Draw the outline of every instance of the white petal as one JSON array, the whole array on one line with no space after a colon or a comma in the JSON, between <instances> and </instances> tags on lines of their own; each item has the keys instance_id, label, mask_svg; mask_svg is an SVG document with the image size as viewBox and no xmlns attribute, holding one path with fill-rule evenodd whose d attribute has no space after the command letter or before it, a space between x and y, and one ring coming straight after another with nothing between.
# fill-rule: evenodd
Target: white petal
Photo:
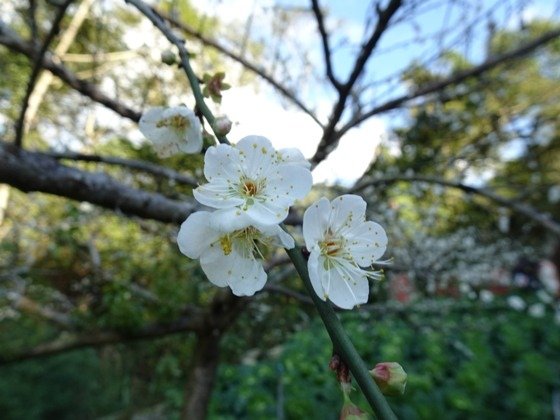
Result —
<instances>
[{"instance_id":1,"label":"white petal","mask_svg":"<svg viewBox=\"0 0 560 420\"><path fill-rule=\"evenodd\" d=\"M361 266L369 266L376 260L382 257L386 249L388 241L387 236L383 228L378 224L372 221L368 221L354 226L346 232L346 238L347 240L346 247L356 262Z\"/></svg>"},{"instance_id":2,"label":"white petal","mask_svg":"<svg viewBox=\"0 0 560 420\"><path fill-rule=\"evenodd\" d=\"M239 150L231 146L224 144L210 147L205 154L204 163L204 174L207 180L211 182L216 178L227 180L234 184L239 183L240 179L243 174L241 168L241 163Z\"/></svg>"},{"instance_id":3,"label":"white petal","mask_svg":"<svg viewBox=\"0 0 560 420\"><path fill-rule=\"evenodd\" d=\"M352 227L354 225L365 221L366 202L360 196L347 194L340 196L332 200L331 207L330 224L335 232Z\"/></svg>"},{"instance_id":4,"label":"white petal","mask_svg":"<svg viewBox=\"0 0 560 420\"><path fill-rule=\"evenodd\" d=\"M219 238L220 233L210 226L210 217L211 213L204 211L200 211L192 214L182 223L178 234L177 241L180 251L185 255L194 259L199 258L211 244Z\"/></svg>"},{"instance_id":5,"label":"white petal","mask_svg":"<svg viewBox=\"0 0 560 420\"><path fill-rule=\"evenodd\" d=\"M196 200L202 204L211 207L220 209L225 208L229 208L241 205L246 201L238 196L232 196L230 185L224 179L216 179L215 181L202 185L192 191Z\"/></svg>"},{"instance_id":6,"label":"white petal","mask_svg":"<svg viewBox=\"0 0 560 420\"><path fill-rule=\"evenodd\" d=\"M270 171L267 180L267 185L265 189L264 194L273 198L278 198L289 197L291 204L297 199L302 199L308 194L311 189L313 181L311 173L308 169L300 166L283 165L274 170Z\"/></svg>"},{"instance_id":7,"label":"white petal","mask_svg":"<svg viewBox=\"0 0 560 420\"><path fill-rule=\"evenodd\" d=\"M312 251L309 256L308 263L308 270L310 278L311 283L315 292L319 298L325 301L327 297L323 287L322 282L321 276L319 271L319 267L323 265L323 257L321 257L318 251Z\"/></svg>"},{"instance_id":8,"label":"white petal","mask_svg":"<svg viewBox=\"0 0 560 420\"><path fill-rule=\"evenodd\" d=\"M232 251L229 255L225 255L219 243L215 243L203 253L200 258L200 263L203 270L210 282L220 287L224 287L228 285L229 278L234 275L234 270L237 264L236 255Z\"/></svg>"},{"instance_id":9,"label":"white petal","mask_svg":"<svg viewBox=\"0 0 560 420\"><path fill-rule=\"evenodd\" d=\"M318 242L322 240L328 227L328 219L330 211L330 204L329 200L323 197L306 209L303 219L303 235L307 249L311 251L316 246Z\"/></svg>"},{"instance_id":10,"label":"white petal","mask_svg":"<svg viewBox=\"0 0 560 420\"><path fill-rule=\"evenodd\" d=\"M327 272L331 274L329 287L326 291L329 300L342 309L351 309L355 306L367 302L369 293L369 284L366 275L356 267L347 262L340 264L336 264ZM324 276L329 275L325 273Z\"/></svg>"},{"instance_id":11,"label":"white petal","mask_svg":"<svg viewBox=\"0 0 560 420\"><path fill-rule=\"evenodd\" d=\"M272 167L276 152L269 140L267 138L260 136L246 136L237 143L236 148L242 152L244 163L244 171L246 176L254 180L260 178L266 174Z\"/></svg>"},{"instance_id":12,"label":"white petal","mask_svg":"<svg viewBox=\"0 0 560 420\"><path fill-rule=\"evenodd\" d=\"M281 246L287 249L291 249L294 248L295 244L293 237L284 230L278 225L270 225L266 226L262 225L255 225L264 235L277 238Z\"/></svg>"},{"instance_id":13,"label":"white petal","mask_svg":"<svg viewBox=\"0 0 560 420\"><path fill-rule=\"evenodd\" d=\"M278 206L269 201L264 203L256 202L248 207L245 213L255 222L258 224L266 225L279 224L287 217L289 208L285 206Z\"/></svg>"},{"instance_id":14,"label":"white petal","mask_svg":"<svg viewBox=\"0 0 560 420\"><path fill-rule=\"evenodd\" d=\"M294 165L298 165L308 169L311 167L310 163L304 156L300 150L296 148L285 148L278 151L279 160L284 164Z\"/></svg>"},{"instance_id":15,"label":"white petal","mask_svg":"<svg viewBox=\"0 0 560 420\"><path fill-rule=\"evenodd\" d=\"M252 296L256 292L263 288L267 280L267 276L260 261L253 259L238 258L235 270L235 276L228 279L228 283L234 294L238 296Z\"/></svg>"},{"instance_id":16,"label":"white petal","mask_svg":"<svg viewBox=\"0 0 560 420\"><path fill-rule=\"evenodd\" d=\"M213 212L210 224L216 229L223 232L234 232L232 231L243 229L253 224L253 220L237 207L234 207L226 209L220 209Z\"/></svg>"}]
</instances>

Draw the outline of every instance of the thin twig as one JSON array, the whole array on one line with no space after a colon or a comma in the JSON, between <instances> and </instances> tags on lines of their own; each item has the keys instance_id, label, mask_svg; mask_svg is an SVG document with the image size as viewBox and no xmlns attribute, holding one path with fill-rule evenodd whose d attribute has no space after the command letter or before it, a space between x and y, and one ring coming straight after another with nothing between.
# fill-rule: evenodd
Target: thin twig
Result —
<instances>
[{"instance_id":1,"label":"thin twig","mask_svg":"<svg viewBox=\"0 0 560 420\"><path fill-rule=\"evenodd\" d=\"M560 36L560 28L549 32L522 46L509 52L489 59L479 65L457 73L443 80L421 87L410 93L401 96L377 106L366 112L353 118L328 138L324 136L319 145L315 154L310 160L316 164L325 159L328 154L336 147L339 139L351 129L357 126L373 116L399 107L416 98L440 91L449 86L456 85L472 77L476 77L493 68L508 61L521 58Z\"/></svg>"},{"instance_id":2,"label":"thin twig","mask_svg":"<svg viewBox=\"0 0 560 420\"><path fill-rule=\"evenodd\" d=\"M140 121L141 113L128 107L122 103L110 98L100 91L97 86L85 80L80 79L65 66L55 62L47 53L42 60L42 66L58 77L72 88L86 96L92 100L105 106L118 114L135 122ZM36 57L37 51L33 45L23 40L8 27L5 23L0 21L0 44L4 45L13 50L23 54L32 59Z\"/></svg>"},{"instance_id":3,"label":"thin twig","mask_svg":"<svg viewBox=\"0 0 560 420\"><path fill-rule=\"evenodd\" d=\"M65 0L58 10L56 14L50 29L40 49L34 59L34 63L31 74L29 78L26 91L19 116L15 126L15 138L14 142L16 146L21 147L24 133L26 112L29 104L29 100L32 94L37 79L43 66L43 60L51 43L60 30L61 23L65 15L67 9L74 0ZM36 2L32 1L30 2L33 4Z\"/></svg>"},{"instance_id":4,"label":"thin twig","mask_svg":"<svg viewBox=\"0 0 560 420\"><path fill-rule=\"evenodd\" d=\"M417 175L409 176L404 175L400 176L363 180L350 190L350 192L358 192L369 186L382 184L389 184L401 181L410 182L421 182L437 184L443 186L462 190L463 192L479 195L526 216L531 219L554 232L556 235L560 235L560 223L556 221L549 216L540 212L529 205L505 198L486 188L479 188L456 181L449 181L434 177Z\"/></svg>"},{"instance_id":5,"label":"thin twig","mask_svg":"<svg viewBox=\"0 0 560 420\"><path fill-rule=\"evenodd\" d=\"M326 30L324 22L324 18L318 0L312 0L312 9L314 13L317 23L319 32L321 37L323 52L324 59L326 70L326 74L328 78L331 82L335 89L340 92L342 88L342 84L338 81L334 74L332 63L332 54L329 43L329 39L328 34Z\"/></svg>"},{"instance_id":6,"label":"thin twig","mask_svg":"<svg viewBox=\"0 0 560 420\"><path fill-rule=\"evenodd\" d=\"M96 155L91 155L67 152L68 153L59 153L52 152L44 154L58 160L66 160L90 162L96 162L125 167L138 171L145 172L160 178L165 178L181 184L189 185L194 187L198 186L198 181L194 178L180 173L168 168L148 162L141 161L122 158Z\"/></svg>"},{"instance_id":7,"label":"thin twig","mask_svg":"<svg viewBox=\"0 0 560 420\"><path fill-rule=\"evenodd\" d=\"M199 81L190 64L189 54L184 44L184 40L180 39L171 29L163 18L156 11L141 0L125 0L126 3L131 4L139 10L144 16L150 20L155 27L159 29L162 34L168 39L168 41L177 47L181 61L181 65L189 81L197 106L208 122L216 137L220 143L230 144L227 137L219 133L214 127L215 118L211 111L206 104L201 90Z\"/></svg>"},{"instance_id":8,"label":"thin twig","mask_svg":"<svg viewBox=\"0 0 560 420\"><path fill-rule=\"evenodd\" d=\"M332 111L315 154L310 160L314 166L323 160L326 156L324 149L333 142L333 138L336 138L336 126L340 120L346 107L346 103L356 82L362 73L367 62L385 31L388 27L389 22L402 4L402 0L391 0L385 9L378 10L378 21L367 43L363 45L348 79L342 86L339 92L339 97Z\"/></svg>"},{"instance_id":9,"label":"thin twig","mask_svg":"<svg viewBox=\"0 0 560 420\"><path fill-rule=\"evenodd\" d=\"M160 10L154 7L153 9L164 19L174 26L178 28L188 35L196 39L205 45L213 48L242 65L242 66L256 74L267 82L296 106L310 117L321 127L324 126L312 110L305 105L296 95L278 81L271 75L267 73L264 69L257 66L241 56L233 52L224 46L186 24L170 16L165 14Z\"/></svg>"}]
</instances>

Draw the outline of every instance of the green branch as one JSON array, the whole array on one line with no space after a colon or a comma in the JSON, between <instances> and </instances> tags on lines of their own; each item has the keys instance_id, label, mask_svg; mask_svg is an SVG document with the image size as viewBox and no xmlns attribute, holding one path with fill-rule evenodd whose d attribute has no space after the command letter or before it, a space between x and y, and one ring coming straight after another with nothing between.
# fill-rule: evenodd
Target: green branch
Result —
<instances>
[{"instance_id":1,"label":"green branch","mask_svg":"<svg viewBox=\"0 0 560 420\"><path fill-rule=\"evenodd\" d=\"M157 27L163 35L167 38L169 42L176 46L178 49L182 67L186 74L194 96L197 106L209 124L220 143L230 144L227 137L216 132L214 125L216 118L206 104L201 90L199 80L190 64L189 54L185 46L185 42L175 34L164 19L152 8L141 0L125 0L125 2L133 5Z\"/></svg>"},{"instance_id":2,"label":"green branch","mask_svg":"<svg viewBox=\"0 0 560 420\"><path fill-rule=\"evenodd\" d=\"M382 420L396 419L395 415L392 411L388 403L371 376L367 367L359 355L345 331L335 312L329 303L322 301L316 294L312 286L307 268L307 264L301 252L301 248L297 246L290 250L286 250L299 275L302 279L319 313L331 339L335 350L349 367L360 388L367 399L378 418Z\"/></svg>"}]
</instances>

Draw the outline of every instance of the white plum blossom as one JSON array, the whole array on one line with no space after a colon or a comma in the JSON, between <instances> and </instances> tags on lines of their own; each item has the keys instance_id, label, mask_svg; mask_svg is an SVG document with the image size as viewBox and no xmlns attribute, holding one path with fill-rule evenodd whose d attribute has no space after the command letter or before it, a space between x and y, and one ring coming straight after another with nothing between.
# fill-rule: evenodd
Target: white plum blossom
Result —
<instances>
[{"instance_id":1,"label":"white plum blossom","mask_svg":"<svg viewBox=\"0 0 560 420\"><path fill-rule=\"evenodd\" d=\"M311 282L316 293L323 301L328 299L340 308L350 309L357 305L367 302L369 291L368 278L380 278L379 273L364 268L369 267L384 254L387 244L387 237L383 228L375 222L365 220L366 203L361 197L354 195L344 195L336 198L330 202L327 198L322 198L310 206L305 212L303 222L303 233L306 246L309 252L308 267Z\"/></svg>"},{"instance_id":2,"label":"white plum blossom","mask_svg":"<svg viewBox=\"0 0 560 420\"><path fill-rule=\"evenodd\" d=\"M225 227L251 221L256 224L267 225L279 224L287 217L289 208L297 199L301 199L307 195L312 185L312 177L308 163L300 152L294 149L275 150L269 140L261 136L249 136L242 139L234 146L222 144L210 147L205 154L204 174L208 182L193 191L195 198L202 204L217 209L221 209L222 222Z\"/></svg>"},{"instance_id":3,"label":"white plum blossom","mask_svg":"<svg viewBox=\"0 0 560 420\"><path fill-rule=\"evenodd\" d=\"M177 239L180 251L185 255L194 259L200 259L201 267L211 282L220 287L229 286L234 294L238 296L250 296L264 287L267 277L262 265L262 247L273 245L278 245L288 248L294 248L294 239L278 225L268 225L264 226L245 223L239 223L230 230L224 230L221 223L216 223L222 216L220 211L211 212L199 211L190 215L181 226Z\"/></svg>"},{"instance_id":4,"label":"white plum blossom","mask_svg":"<svg viewBox=\"0 0 560 420\"><path fill-rule=\"evenodd\" d=\"M529 315L535 318L541 318L545 316L545 311L546 313L545 307L543 303L537 302L539 303L535 303L530 306L529 305L528 311Z\"/></svg>"},{"instance_id":5,"label":"white plum blossom","mask_svg":"<svg viewBox=\"0 0 560 420\"><path fill-rule=\"evenodd\" d=\"M516 295L512 295L507 298L507 304L513 309L517 311L522 311L525 309L526 305L525 301L520 297Z\"/></svg>"},{"instance_id":6,"label":"white plum blossom","mask_svg":"<svg viewBox=\"0 0 560 420\"><path fill-rule=\"evenodd\" d=\"M139 122L139 128L146 138L151 141L158 156L163 157L168 157L181 152L193 154L198 153L202 150L203 141L201 124L192 111L185 106L169 107L157 107L147 110L142 116Z\"/></svg>"}]
</instances>

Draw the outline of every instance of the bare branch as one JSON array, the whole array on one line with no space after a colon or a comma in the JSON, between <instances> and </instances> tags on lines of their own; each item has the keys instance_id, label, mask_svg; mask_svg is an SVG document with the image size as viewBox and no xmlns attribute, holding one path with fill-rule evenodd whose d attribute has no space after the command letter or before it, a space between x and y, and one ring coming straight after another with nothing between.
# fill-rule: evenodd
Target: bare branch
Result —
<instances>
[{"instance_id":1,"label":"bare branch","mask_svg":"<svg viewBox=\"0 0 560 420\"><path fill-rule=\"evenodd\" d=\"M135 331L126 332L106 331L89 332L71 337L63 336L53 341L42 344L24 352L14 354L0 355L0 365L5 365L11 363L27 360L34 358L54 355L73 350L91 347L101 347L107 345L118 343L124 343L147 339L153 339L174 334L204 330L206 322L203 314L193 312L169 323L157 323L147 326Z\"/></svg>"},{"instance_id":2,"label":"bare branch","mask_svg":"<svg viewBox=\"0 0 560 420\"><path fill-rule=\"evenodd\" d=\"M129 215L156 220L162 222L179 224L191 213L200 207L192 200L175 201L158 194L125 186L106 174L97 172L93 173L84 171L59 164L55 159L42 153L25 151L0 141L0 183L6 183L25 192L36 191L53 194L80 201L85 201Z\"/></svg>"},{"instance_id":3,"label":"bare branch","mask_svg":"<svg viewBox=\"0 0 560 420\"><path fill-rule=\"evenodd\" d=\"M7 292L7 297L12 307L17 310L23 312L32 316L36 316L42 319L49 321L67 329L75 326L71 318L66 314L58 312L50 308L43 306L24 295L14 291Z\"/></svg>"},{"instance_id":4,"label":"bare branch","mask_svg":"<svg viewBox=\"0 0 560 420\"><path fill-rule=\"evenodd\" d=\"M402 0L391 0L385 9L378 11L378 21L367 43L363 45L348 79L339 91L339 98L332 111L327 125L324 130L323 135L319 143L317 150L311 159L311 163L315 166L324 159L331 150L330 145L338 141L336 127L345 109L346 103L355 84L362 72L375 47L388 26L390 20L401 6ZM324 152L328 149L327 153Z\"/></svg>"},{"instance_id":5,"label":"bare branch","mask_svg":"<svg viewBox=\"0 0 560 420\"><path fill-rule=\"evenodd\" d=\"M42 63L45 55L51 43L60 30L60 25L65 15L67 9L74 0L65 0L58 10L51 26L51 28L34 60L33 67L29 78L26 92L23 100L21 109L15 128L15 138L14 142L16 146L21 147L24 130L26 112L29 104L29 98L31 97L37 79L42 68ZM34 5L34 1L30 2Z\"/></svg>"},{"instance_id":6,"label":"bare branch","mask_svg":"<svg viewBox=\"0 0 560 420\"><path fill-rule=\"evenodd\" d=\"M410 182L422 182L436 184L452 188L459 189L465 192L482 196L500 205L511 209L529 218L560 236L560 223L556 221L546 214L540 212L529 205L505 198L488 189L475 187L456 181L449 181L434 177L417 175L411 176L404 175L392 177L364 180L351 189L351 192L358 192L370 186L389 184L401 181Z\"/></svg>"},{"instance_id":7,"label":"bare branch","mask_svg":"<svg viewBox=\"0 0 560 420\"><path fill-rule=\"evenodd\" d=\"M58 77L72 88L93 100L105 106L120 115L133 121L138 122L142 114L107 96L103 93L94 84L78 78L69 70L64 65L56 63L48 53L42 60L42 66ZM6 25L0 21L0 44L25 55L31 59L36 59L38 52L33 45L23 40Z\"/></svg>"},{"instance_id":8,"label":"bare branch","mask_svg":"<svg viewBox=\"0 0 560 420\"><path fill-rule=\"evenodd\" d=\"M328 78L336 89L336 90L340 92L342 88L342 85L336 78L333 71L332 60L332 55L329 43L329 39L328 34L325 27L323 14L320 8L318 0L312 0L312 8L318 25L318 29L320 34L322 43L324 60L326 68L326 74Z\"/></svg>"},{"instance_id":9,"label":"bare branch","mask_svg":"<svg viewBox=\"0 0 560 420\"><path fill-rule=\"evenodd\" d=\"M244 67L256 74L267 82L302 111L312 118L320 127L324 127L321 122L312 110L307 107L297 96L286 87L276 80L262 68L258 67L241 56L236 54L219 43L191 27L185 23L165 14L156 8L153 8L160 16L174 26L178 28L188 35L196 39L205 45L213 48L240 64Z\"/></svg>"},{"instance_id":10,"label":"bare branch","mask_svg":"<svg viewBox=\"0 0 560 420\"><path fill-rule=\"evenodd\" d=\"M317 163L324 159L337 145L340 138L350 130L375 115L398 108L413 99L440 91L449 86L456 85L464 81L469 78L478 76L505 62L521 58L560 36L560 29L551 31L520 47L509 52L489 59L479 65L467 70L459 72L448 78L422 87L413 92L401 96L376 107L352 119L332 135L329 141L321 141L315 154L311 161Z\"/></svg>"},{"instance_id":11,"label":"bare branch","mask_svg":"<svg viewBox=\"0 0 560 420\"><path fill-rule=\"evenodd\" d=\"M69 152L65 153L60 153L50 152L44 154L58 160L66 160L90 162L96 162L124 167L150 174L160 178L165 178L178 183L188 185L195 187L198 186L198 182L195 178L180 173L168 168L148 162L115 157L82 154Z\"/></svg>"}]
</instances>

